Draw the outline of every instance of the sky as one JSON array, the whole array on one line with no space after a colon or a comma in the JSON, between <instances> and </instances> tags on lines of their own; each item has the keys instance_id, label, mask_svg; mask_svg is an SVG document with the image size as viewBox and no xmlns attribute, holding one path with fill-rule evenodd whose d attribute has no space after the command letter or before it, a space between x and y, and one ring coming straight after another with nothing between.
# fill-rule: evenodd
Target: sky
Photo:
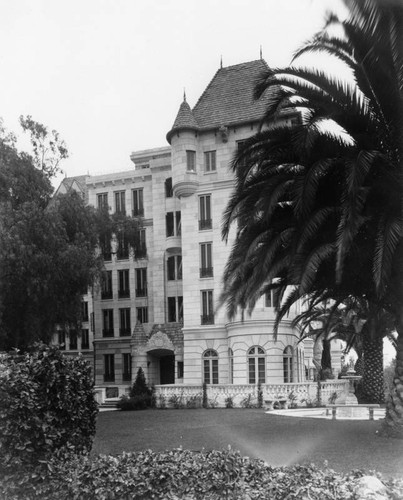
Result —
<instances>
[{"instance_id":1,"label":"sky","mask_svg":"<svg viewBox=\"0 0 403 500\"><path fill-rule=\"evenodd\" d=\"M165 136L172 126L185 92L191 108L219 68L221 59L224 67L260 58L260 46L265 60L272 67L288 66L295 50L322 27L326 10L338 0L155 0L0 0L0 116L8 130L22 136L18 120L20 115L30 115L50 129L56 129L67 144L71 156L62 164L65 176L123 171L131 168L130 153L142 149L167 146ZM18 146L28 150L28 139L23 137ZM54 182L56 187L64 176L58 176Z\"/></svg>"}]
</instances>

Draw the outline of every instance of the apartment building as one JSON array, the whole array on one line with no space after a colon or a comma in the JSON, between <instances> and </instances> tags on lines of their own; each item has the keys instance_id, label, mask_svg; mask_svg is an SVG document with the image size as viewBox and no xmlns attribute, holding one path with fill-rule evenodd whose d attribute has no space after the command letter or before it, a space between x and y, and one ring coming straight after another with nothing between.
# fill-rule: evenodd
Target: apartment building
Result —
<instances>
[{"instance_id":1,"label":"apartment building","mask_svg":"<svg viewBox=\"0 0 403 500\"><path fill-rule=\"evenodd\" d=\"M253 101L253 90L256 78L267 65L262 59L233 66L219 68L193 108L188 103L185 96L166 138L168 146L131 153L133 169L124 172L85 177L85 195L88 203L96 207L107 207L112 212L123 212L141 220L141 251L134 252L130 246L114 238L104 257L105 271L101 286L94 287L90 309L93 315L89 336L93 344L95 384L107 392L108 397L119 397L131 385L138 367L143 367L148 383L198 385L204 382L211 384L278 384L304 381L311 376L314 355L312 342L298 343L298 333L291 328L292 315L281 322L277 339L273 338L276 298L273 294L261 298L251 316L229 321L224 307L217 309L217 300L222 289L222 274L231 249L232 233L227 244L221 238L222 216L233 187L233 177L229 167L233 155L246 139L256 132L265 108L265 101ZM294 116L284 116L284 121L298 119Z\"/></svg>"}]
</instances>

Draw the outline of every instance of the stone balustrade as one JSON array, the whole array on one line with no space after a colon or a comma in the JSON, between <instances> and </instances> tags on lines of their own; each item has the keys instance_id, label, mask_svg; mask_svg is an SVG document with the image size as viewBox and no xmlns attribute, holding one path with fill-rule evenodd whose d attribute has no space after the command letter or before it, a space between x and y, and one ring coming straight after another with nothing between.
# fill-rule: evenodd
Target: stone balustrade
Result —
<instances>
[{"instance_id":1,"label":"stone balustrade","mask_svg":"<svg viewBox=\"0 0 403 500\"><path fill-rule=\"evenodd\" d=\"M316 401L317 397L318 386L316 382L308 382L304 383L274 384L262 384L261 387L263 401L268 400L289 400L290 404L307 405L312 404ZM227 398L231 398L234 406L237 407L244 406L246 401L253 405L257 405L258 399L258 386L249 384L216 384L218 385L207 385L207 398L212 405L220 407L225 407ZM174 400L180 399L184 405L192 398L202 398L203 393L203 389L202 385L155 385L156 392L157 404L163 400L167 407L172 407ZM321 396L322 404L328 404L330 399L334 396L336 401L342 401L348 388L348 382L339 380L330 380L321 382Z\"/></svg>"}]
</instances>

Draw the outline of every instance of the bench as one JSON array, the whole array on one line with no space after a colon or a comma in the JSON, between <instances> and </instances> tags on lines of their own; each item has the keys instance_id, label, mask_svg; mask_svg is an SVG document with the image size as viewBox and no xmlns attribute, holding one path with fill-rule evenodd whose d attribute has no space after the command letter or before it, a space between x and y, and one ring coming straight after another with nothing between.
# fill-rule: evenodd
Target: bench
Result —
<instances>
[{"instance_id":1,"label":"bench","mask_svg":"<svg viewBox=\"0 0 403 500\"><path fill-rule=\"evenodd\" d=\"M273 410L274 408L274 404L277 403L279 404L281 409L287 409L288 407L288 399L274 399L270 400L264 400L266 410Z\"/></svg>"},{"instance_id":2,"label":"bench","mask_svg":"<svg viewBox=\"0 0 403 500\"><path fill-rule=\"evenodd\" d=\"M369 414L369 420L374 420L374 410L375 408L379 408L381 406L378 404L328 404L330 405L326 405L327 411L327 416L329 413L330 408L332 411L332 419L336 421L337 413L337 408L368 408Z\"/></svg>"}]
</instances>

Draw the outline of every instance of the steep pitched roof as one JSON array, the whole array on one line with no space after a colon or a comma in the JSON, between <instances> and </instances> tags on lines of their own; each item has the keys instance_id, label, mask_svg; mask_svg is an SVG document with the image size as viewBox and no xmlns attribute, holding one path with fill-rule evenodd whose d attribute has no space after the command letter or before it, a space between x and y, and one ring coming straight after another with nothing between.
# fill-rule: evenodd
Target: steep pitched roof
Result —
<instances>
[{"instance_id":1,"label":"steep pitched roof","mask_svg":"<svg viewBox=\"0 0 403 500\"><path fill-rule=\"evenodd\" d=\"M262 59L223 68L218 70L192 110L184 98L172 128L166 136L169 143L174 132L182 129L206 130L215 128L260 120L265 112L265 99L254 100L253 94L256 81L262 72L268 68L266 62Z\"/></svg>"},{"instance_id":2,"label":"steep pitched roof","mask_svg":"<svg viewBox=\"0 0 403 500\"><path fill-rule=\"evenodd\" d=\"M193 110L193 114L201 130L218 127L222 125L232 125L261 119L265 110L265 100L254 101L253 94L256 80L261 73L268 68L266 62L261 59L219 69L199 99Z\"/></svg>"}]
</instances>

